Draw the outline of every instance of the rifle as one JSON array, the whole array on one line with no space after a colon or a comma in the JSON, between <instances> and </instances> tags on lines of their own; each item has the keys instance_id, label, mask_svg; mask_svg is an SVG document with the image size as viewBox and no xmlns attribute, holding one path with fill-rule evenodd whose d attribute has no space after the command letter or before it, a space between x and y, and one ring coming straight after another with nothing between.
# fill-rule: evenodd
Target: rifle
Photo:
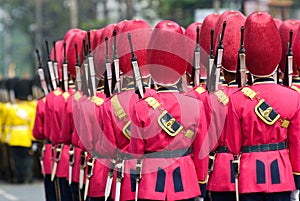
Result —
<instances>
[{"instance_id":1,"label":"rifle","mask_svg":"<svg viewBox=\"0 0 300 201\"><path fill-rule=\"evenodd\" d=\"M80 68L79 57L77 44L75 44L76 60L75 68L76 72L76 85L77 91L81 91L82 89L82 84L81 75Z\"/></svg>"},{"instance_id":2,"label":"rifle","mask_svg":"<svg viewBox=\"0 0 300 201\"><path fill-rule=\"evenodd\" d=\"M283 85L290 87L292 84L293 65L293 57L292 46L292 42L293 30L290 30L290 36L288 44L288 48L286 56L286 63L285 70L284 74Z\"/></svg>"},{"instance_id":3,"label":"rifle","mask_svg":"<svg viewBox=\"0 0 300 201\"><path fill-rule=\"evenodd\" d=\"M113 32L114 43L113 48L113 59L112 76L112 90L114 90L116 86L116 88L118 93L122 92L121 91L120 73L119 64L119 58L117 54L116 47L116 36L117 32L115 29Z\"/></svg>"},{"instance_id":4,"label":"rifle","mask_svg":"<svg viewBox=\"0 0 300 201\"><path fill-rule=\"evenodd\" d=\"M58 68L58 64L56 56L56 45L55 47L56 42L54 40L53 43L54 57L53 64L54 68L54 72L56 83L59 87L59 83Z\"/></svg>"},{"instance_id":5,"label":"rifle","mask_svg":"<svg viewBox=\"0 0 300 201\"><path fill-rule=\"evenodd\" d=\"M238 53L238 63L236 75L236 80L238 84L238 87L241 87L245 85L246 81L246 73L245 56L244 39L244 26L241 27L241 32L240 47Z\"/></svg>"},{"instance_id":6,"label":"rifle","mask_svg":"<svg viewBox=\"0 0 300 201\"><path fill-rule=\"evenodd\" d=\"M219 41L216 54L215 60L215 64L211 72L211 78L210 80L212 88L211 90L214 91L218 89L219 82L220 76L220 72L222 65L223 49L224 51L223 40L224 34L226 26L226 21L224 21L223 24L222 28L222 32L219 38Z\"/></svg>"},{"instance_id":7,"label":"rifle","mask_svg":"<svg viewBox=\"0 0 300 201\"><path fill-rule=\"evenodd\" d=\"M112 73L110 61L109 57L108 44L108 37L105 37L106 49L106 53L105 70L106 70L105 73L105 87L104 91L107 97L110 97L111 96L112 88Z\"/></svg>"},{"instance_id":8,"label":"rifle","mask_svg":"<svg viewBox=\"0 0 300 201\"><path fill-rule=\"evenodd\" d=\"M39 51L40 50L36 49L36 53L38 61L38 73L40 78L41 84L41 86L46 96L49 92L48 87L47 88L47 83L45 77L44 69L43 69L41 60L40 56Z\"/></svg>"},{"instance_id":9,"label":"rifle","mask_svg":"<svg viewBox=\"0 0 300 201\"><path fill-rule=\"evenodd\" d=\"M88 59L89 73L90 77L89 81L89 85L91 85L90 91L91 89L91 94L94 95L96 94L96 79L95 77L96 73L95 75L94 59L91 49L90 38L90 31L87 32L88 36Z\"/></svg>"},{"instance_id":10,"label":"rifle","mask_svg":"<svg viewBox=\"0 0 300 201\"><path fill-rule=\"evenodd\" d=\"M132 70L134 81L135 91L138 95L140 99L144 97L145 90L144 86L142 82L142 79L137 59L135 55L130 33L128 33L128 38L131 50L131 54L132 56L131 58Z\"/></svg>"},{"instance_id":11,"label":"rifle","mask_svg":"<svg viewBox=\"0 0 300 201\"><path fill-rule=\"evenodd\" d=\"M210 34L210 40L211 38L210 45L210 54L208 58L209 59L207 71L207 89L209 93L213 91L212 89L213 87L211 83L212 82L211 79L211 72L214 65L214 60L215 58L213 54L213 41L214 33L214 29L211 29Z\"/></svg>"},{"instance_id":12,"label":"rifle","mask_svg":"<svg viewBox=\"0 0 300 201\"><path fill-rule=\"evenodd\" d=\"M68 91L68 65L66 55L66 43L64 42L63 46L64 54L63 69L62 69L63 85L62 84L63 88L63 91Z\"/></svg>"},{"instance_id":13,"label":"rifle","mask_svg":"<svg viewBox=\"0 0 300 201\"><path fill-rule=\"evenodd\" d=\"M197 35L196 36L196 46L194 50L194 54L193 65L191 78L192 84L193 87L198 86L200 83L200 53L199 40L199 36L200 28L201 27L197 26L196 31Z\"/></svg>"},{"instance_id":14,"label":"rifle","mask_svg":"<svg viewBox=\"0 0 300 201\"><path fill-rule=\"evenodd\" d=\"M54 90L58 87L57 86L54 73L53 67L53 63L50 58L50 54L49 50L48 41L45 41L46 47L48 58L47 65L48 63L48 70L50 74L51 84L53 85L51 85L53 90Z\"/></svg>"}]
</instances>

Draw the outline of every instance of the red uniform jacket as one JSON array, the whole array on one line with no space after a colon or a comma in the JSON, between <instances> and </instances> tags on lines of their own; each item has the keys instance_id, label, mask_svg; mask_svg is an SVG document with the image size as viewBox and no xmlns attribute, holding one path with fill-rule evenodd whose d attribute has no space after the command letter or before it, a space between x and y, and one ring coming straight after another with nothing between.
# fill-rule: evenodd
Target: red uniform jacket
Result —
<instances>
[{"instance_id":1,"label":"red uniform jacket","mask_svg":"<svg viewBox=\"0 0 300 201\"><path fill-rule=\"evenodd\" d=\"M38 101L36 111L35 121L33 129L33 136L38 140L48 140L45 136L44 132L44 128L45 108L45 104L46 98L43 98ZM52 168L52 155L51 144L47 143L45 145L45 149L43 159L44 170L44 174L51 174Z\"/></svg>"},{"instance_id":2,"label":"red uniform jacket","mask_svg":"<svg viewBox=\"0 0 300 201\"><path fill-rule=\"evenodd\" d=\"M212 151L216 153L213 170L210 175L208 183L207 188L210 191L222 192L227 191L235 191L234 174L234 172L232 164L233 156L226 148L225 138L224 131L226 129L225 127L221 134L216 147L216 148ZM238 86L236 82L232 82L227 86L223 86L221 90L225 93L227 97L230 97L230 95L238 90ZM227 112L227 104L224 106ZM221 147L222 149L224 148L225 149L221 151ZM219 111L222 112L224 111Z\"/></svg>"},{"instance_id":3,"label":"red uniform jacket","mask_svg":"<svg viewBox=\"0 0 300 201\"><path fill-rule=\"evenodd\" d=\"M295 189L295 184L293 176L294 171L297 188L299 188L299 178L300 166L300 137L299 133L300 125L300 97L298 93L288 88L275 84L272 78L262 78L254 80L254 85L245 89L238 91L231 96L228 111L225 135L228 148L233 154L238 154L242 152L240 164L239 189L241 193L265 192L268 193L275 192L290 191ZM276 114L274 111L280 115L279 119L275 120ZM269 122L274 120L274 124L270 125L264 122ZM288 141L288 149L283 145ZM248 96L253 97L252 101ZM270 151L265 150L270 147ZM251 88L250 93L247 89Z\"/></svg>"},{"instance_id":4,"label":"red uniform jacket","mask_svg":"<svg viewBox=\"0 0 300 201\"><path fill-rule=\"evenodd\" d=\"M111 158L116 158L118 153L129 153L129 136L126 136L122 131L125 126L131 119L132 107L139 99L137 94L135 94L134 90L129 89L116 95L106 100L103 106L103 127L104 135L102 139L100 151L105 155ZM120 195L120 200L135 200L135 182L134 175L136 160L132 159L133 160L125 160L124 169L124 177L122 180L122 185ZM113 102L115 103L116 98L126 114L126 118L122 119L118 119L114 110ZM115 193L115 183L113 183L112 190L112 196L114 199ZM147 90L149 94L151 90Z\"/></svg>"},{"instance_id":5,"label":"red uniform jacket","mask_svg":"<svg viewBox=\"0 0 300 201\"><path fill-rule=\"evenodd\" d=\"M161 106L157 109L152 108L146 101L147 97L136 103L132 118L133 122L132 129L132 137L130 143L130 151L138 155L138 157L143 157L142 178L139 185L139 198L143 199L160 200L181 200L195 197L200 195L200 190L198 181L204 181L207 173L207 167L202 166L207 165L200 156L206 157L208 151L203 143L205 138L207 125L202 102L190 97L181 94L176 90L159 91L151 96L157 100ZM161 125L171 126L175 124L174 119L184 128L174 136L168 134L163 130ZM174 152L183 151L187 154L181 154L184 156L159 157L155 156L156 152L164 154L166 152L176 153ZM166 119L163 111L167 111L173 118L170 117ZM177 131L172 126L169 130ZM148 157L153 153L154 157ZM190 148L192 148L192 152L189 153ZM205 154L199 151L207 152Z\"/></svg>"},{"instance_id":6,"label":"red uniform jacket","mask_svg":"<svg viewBox=\"0 0 300 201\"><path fill-rule=\"evenodd\" d=\"M57 88L57 89L49 93L46 98L45 119L45 134L46 132L49 136L50 141L51 140L53 144L58 144L63 142L61 138L60 137L61 125L62 121L61 120L67 98L70 96L69 92L64 92L59 88ZM57 177L65 177L65 179L68 175L68 167L69 155L68 153L69 149L69 145L64 145L61 153L61 157L59 162L58 162L56 174ZM56 156L56 152L55 151L54 156L55 157Z\"/></svg>"},{"instance_id":7,"label":"red uniform jacket","mask_svg":"<svg viewBox=\"0 0 300 201\"><path fill-rule=\"evenodd\" d=\"M96 153L95 148L98 142L100 142L103 135L102 124L102 120L101 107L106 97L103 92L97 92L96 97L92 97L82 102L81 107L81 115L83 119L81 129L82 131L78 134L86 134L80 137L86 149L92 154ZM107 177L109 171L110 159L103 156L101 152L98 152L96 159L94 163L93 175L90 179L90 182L88 192L88 197L104 197Z\"/></svg>"}]
</instances>

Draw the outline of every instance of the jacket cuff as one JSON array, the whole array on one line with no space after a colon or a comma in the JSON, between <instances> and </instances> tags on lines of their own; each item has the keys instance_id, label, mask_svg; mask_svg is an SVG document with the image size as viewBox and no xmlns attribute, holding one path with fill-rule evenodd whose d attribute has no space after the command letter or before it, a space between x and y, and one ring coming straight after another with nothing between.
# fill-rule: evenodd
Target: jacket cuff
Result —
<instances>
[{"instance_id":1,"label":"jacket cuff","mask_svg":"<svg viewBox=\"0 0 300 201\"><path fill-rule=\"evenodd\" d=\"M199 181L199 185L201 193L201 196L199 196L205 198L206 196L206 181L204 182Z\"/></svg>"}]
</instances>

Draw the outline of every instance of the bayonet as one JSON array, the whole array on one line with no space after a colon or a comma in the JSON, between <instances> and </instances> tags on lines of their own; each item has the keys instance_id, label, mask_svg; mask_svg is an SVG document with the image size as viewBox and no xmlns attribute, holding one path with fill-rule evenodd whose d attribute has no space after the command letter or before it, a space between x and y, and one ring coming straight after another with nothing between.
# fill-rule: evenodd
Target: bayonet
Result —
<instances>
[{"instance_id":1,"label":"bayonet","mask_svg":"<svg viewBox=\"0 0 300 201\"><path fill-rule=\"evenodd\" d=\"M44 69L43 69L41 60L40 56L39 51L40 50L36 49L36 52L38 60L39 65L38 68L38 72L41 83L41 86L46 96L49 93L48 88L45 77Z\"/></svg>"},{"instance_id":2,"label":"bayonet","mask_svg":"<svg viewBox=\"0 0 300 201\"><path fill-rule=\"evenodd\" d=\"M57 87L57 84L56 83L54 71L53 67L53 63L50 58L50 54L49 49L48 41L45 41L46 47L48 58L48 63L47 61L48 66L48 70L50 74L51 84L52 82L52 88L54 91Z\"/></svg>"},{"instance_id":3,"label":"bayonet","mask_svg":"<svg viewBox=\"0 0 300 201\"><path fill-rule=\"evenodd\" d=\"M137 93L138 93L140 99L144 97L144 95L145 89L143 84L141 75L140 70L139 68L137 59L135 55L130 33L128 33L128 38L130 46L132 57L131 56L132 71L134 79L134 84L136 92Z\"/></svg>"}]
</instances>

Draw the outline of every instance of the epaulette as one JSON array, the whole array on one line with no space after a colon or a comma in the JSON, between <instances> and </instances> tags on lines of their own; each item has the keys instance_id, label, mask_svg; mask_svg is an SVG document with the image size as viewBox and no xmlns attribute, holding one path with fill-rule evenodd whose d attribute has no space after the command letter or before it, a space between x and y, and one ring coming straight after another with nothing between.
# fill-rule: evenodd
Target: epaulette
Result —
<instances>
[{"instance_id":1,"label":"epaulette","mask_svg":"<svg viewBox=\"0 0 300 201\"><path fill-rule=\"evenodd\" d=\"M55 89L57 90L53 90L55 91L53 92L55 96L58 96L62 94L62 93L59 89Z\"/></svg>"},{"instance_id":2,"label":"epaulette","mask_svg":"<svg viewBox=\"0 0 300 201\"><path fill-rule=\"evenodd\" d=\"M96 96L93 96L91 100L93 102L98 106L102 105L104 101L105 100L101 98Z\"/></svg>"},{"instance_id":3,"label":"epaulette","mask_svg":"<svg viewBox=\"0 0 300 201\"><path fill-rule=\"evenodd\" d=\"M229 97L222 91L224 90L219 90L214 93L217 97L218 101L224 105L225 106L227 105L229 101Z\"/></svg>"},{"instance_id":4,"label":"epaulette","mask_svg":"<svg viewBox=\"0 0 300 201\"><path fill-rule=\"evenodd\" d=\"M199 94L201 94L205 92L206 90L201 86L199 86L195 88L195 91Z\"/></svg>"},{"instance_id":5,"label":"epaulette","mask_svg":"<svg viewBox=\"0 0 300 201\"><path fill-rule=\"evenodd\" d=\"M79 91L78 91L74 94L74 98L77 102L81 97L81 95Z\"/></svg>"},{"instance_id":6,"label":"epaulette","mask_svg":"<svg viewBox=\"0 0 300 201\"><path fill-rule=\"evenodd\" d=\"M65 92L61 95L63 96L66 101L69 96L70 96L69 92Z\"/></svg>"}]
</instances>

